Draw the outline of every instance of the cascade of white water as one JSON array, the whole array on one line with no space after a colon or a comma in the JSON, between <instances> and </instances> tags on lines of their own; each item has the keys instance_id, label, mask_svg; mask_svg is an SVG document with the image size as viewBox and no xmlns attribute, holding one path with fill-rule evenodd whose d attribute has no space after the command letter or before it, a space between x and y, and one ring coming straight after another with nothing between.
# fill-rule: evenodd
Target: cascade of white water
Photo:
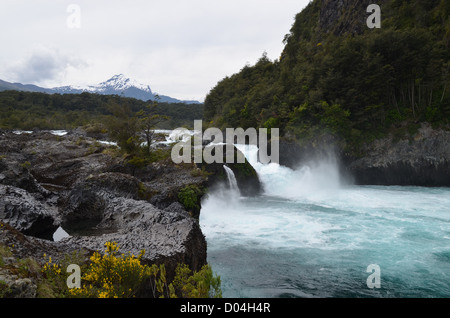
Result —
<instances>
[{"instance_id":1,"label":"cascade of white water","mask_svg":"<svg viewBox=\"0 0 450 318\"><path fill-rule=\"evenodd\" d=\"M242 152L248 161L256 171L264 187L265 194L278 196L290 199L308 197L312 198L323 196L327 197L333 192L341 188L342 183L337 162L335 158L331 156L328 158L321 158L294 169L289 168L276 163L263 164L258 161L258 147L255 145L242 145L236 144L235 146Z\"/></svg>"},{"instance_id":2,"label":"cascade of white water","mask_svg":"<svg viewBox=\"0 0 450 318\"><path fill-rule=\"evenodd\" d=\"M235 175L233 171L228 166L224 165L223 166L227 176L228 184L231 190L235 192L240 193Z\"/></svg>"}]
</instances>

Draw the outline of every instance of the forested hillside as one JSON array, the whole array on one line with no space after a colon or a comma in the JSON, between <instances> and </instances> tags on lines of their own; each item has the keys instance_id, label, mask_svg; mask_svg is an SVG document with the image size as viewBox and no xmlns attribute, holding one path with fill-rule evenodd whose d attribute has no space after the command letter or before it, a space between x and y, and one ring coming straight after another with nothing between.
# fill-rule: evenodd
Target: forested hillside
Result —
<instances>
[{"instance_id":1,"label":"forested hillside","mask_svg":"<svg viewBox=\"0 0 450 318\"><path fill-rule=\"evenodd\" d=\"M381 8L381 28L367 28L366 21L370 14L366 12L367 6L375 1L362 1L350 0L340 1L314 0L297 16L289 34L284 37L285 48L279 59L272 61L264 54L254 66L246 66L238 73L223 79L211 91L205 101L204 119L212 126L223 127L279 127L284 138L313 141L325 134L336 136L343 143L343 147L354 148L361 143L401 129L407 133L415 130L421 122L427 121L436 126L446 126L450 121L450 2L446 0L403 0L377 1Z\"/></svg>"},{"instance_id":2,"label":"forested hillside","mask_svg":"<svg viewBox=\"0 0 450 318\"><path fill-rule=\"evenodd\" d=\"M103 95L87 93L77 94L53 94L10 91L0 92L0 129L69 129L96 123L104 123L112 113L114 108L118 105L130 110L130 114L136 113L146 107L149 103L137 99L121 97L116 95ZM160 123L158 128L172 129L183 126L192 127L195 119L201 119L203 115L203 104L165 103L157 103L154 108L155 114L168 116L169 120Z\"/></svg>"}]
</instances>

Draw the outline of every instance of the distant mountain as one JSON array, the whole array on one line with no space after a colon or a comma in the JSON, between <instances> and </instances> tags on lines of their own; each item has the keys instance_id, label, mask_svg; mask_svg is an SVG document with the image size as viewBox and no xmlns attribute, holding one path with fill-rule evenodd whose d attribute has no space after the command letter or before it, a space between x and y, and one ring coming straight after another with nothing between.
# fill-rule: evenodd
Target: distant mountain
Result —
<instances>
[{"instance_id":1,"label":"distant mountain","mask_svg":"<svg viewBox=\"0 0 450 318\"><path fill-rule=\"evenodd\" d=\"M47 93L49 89L42 88L35 85L29 85L31 84L26 85L18 83L12 83L1 80L0 81L0 91L11 90L21 91L32 92L43 92Z\"/></svg>"},{"instance_id":2,"label":"distant mountain","mask_svg":"<svg viewBox=\"0 0 450 318\"><path fill-rule=\"evenodd\" d=\"M104 95L116 95L133 98L146 101L153 100L158 96L160 102L173 103L200 104L198 101L188 100L179 100L168 96L156 94L153 93L149 85L141 84L121 74L115 75L106 81L103 82L96 85L82 86L67 86L51 88L44 88L34 85L26 85L19 83L11 83L1 80L0 81L0 91L9 90L14 90L32 92L42 92L52 94L56 93L61 94L79 94L85 92L94 93Z\"/></svg>"}]
</instances>

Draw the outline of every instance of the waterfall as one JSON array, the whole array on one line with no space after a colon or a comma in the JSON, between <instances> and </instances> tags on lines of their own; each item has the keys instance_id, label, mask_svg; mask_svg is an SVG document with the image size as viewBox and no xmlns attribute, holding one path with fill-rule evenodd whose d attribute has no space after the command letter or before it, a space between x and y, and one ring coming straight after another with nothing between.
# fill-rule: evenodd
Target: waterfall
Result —
<instances>
[{"instance_id":1,"label":"waterfall","mask_svg":"<svg viewBox=\"0 0 450 318\"><path fill-rule=\"evenodd\" d=\"M332 155L316 159L294 169L289 168L276 163L263 164L258 161L258 147L255 145L248 145L236 144L235 146L242 152L248 161L256 171L263 185L265 194L289 199L327 197L342 187L343 181L341 178L337 161Z\"/></svg>"},{"instance_id":2,"label":"waterfall","mask_svg":"<svg viewBox=\"0 0 450 318\"><path fill-rule=\"evenodd\" d=\"M225 171L227 175L228 184L230 188L232 191L237 193L240 194L240 192L235 175L233 171L228 166L224 165L223 166Z\"/></svg>"}]
</instances>

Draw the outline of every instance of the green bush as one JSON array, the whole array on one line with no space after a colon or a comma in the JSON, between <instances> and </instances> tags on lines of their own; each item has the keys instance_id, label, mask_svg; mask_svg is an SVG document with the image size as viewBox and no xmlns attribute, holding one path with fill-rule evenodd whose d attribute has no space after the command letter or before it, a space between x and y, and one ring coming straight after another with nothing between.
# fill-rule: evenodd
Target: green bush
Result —
<instances>
[{"instance_id":1,"label":"green bush","mask_svg":"<svg viewBox=\"0 0 450 318\"><path fill-rule=\"evenodd\" d=\"M190 212L194 214L198 214L200 210L200 200L203 194L204 194L202 190L196 185L188 185L180 190L178 194L178 198L180 203L183 204L186 209Z\"/></svg>"},{"instance_id":2,"label":"green bush","mask_svg":"<svg viewBox=\"0 0 450 318\"><path fill-rule=\"evenodd\" d=\"M192 272L187 265L179 265L176 270L176 275L173 284L176 290L181 293L183 298L222 298L221 284L221 280L219 276L214 276L210 265L204 265L199 272L192 273Z\"/></svg>"}]
</instances>

